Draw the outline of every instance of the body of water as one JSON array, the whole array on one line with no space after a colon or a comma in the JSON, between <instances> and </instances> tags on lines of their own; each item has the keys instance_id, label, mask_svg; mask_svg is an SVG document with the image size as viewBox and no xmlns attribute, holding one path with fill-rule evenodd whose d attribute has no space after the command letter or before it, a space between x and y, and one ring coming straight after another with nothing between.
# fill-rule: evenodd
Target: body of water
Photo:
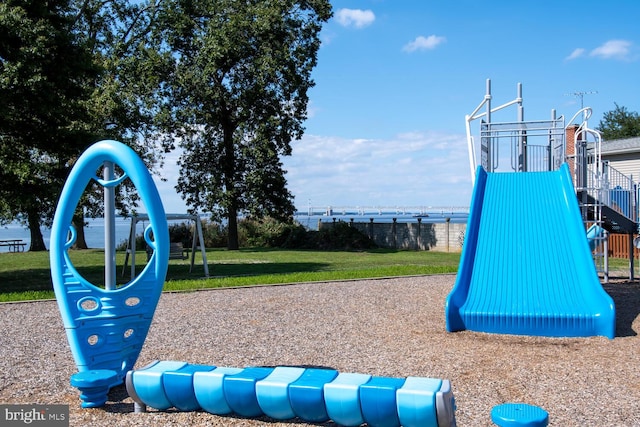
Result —
<instances>
[{"instance_id":1,"label":"body of water","mask_svg":"<svg viewBox=\"0 0 640 427\"><path fill-rule=\"evenodd\" d=\"M85 239L89 248L104 248L104 218L97 218L95 219L87 219L87 225L84 229L85 233ZM13 222L4 226L0 226L0 240L13 239L20 239L27 243L26 249L28 249L30 242L30 231L17 222ZM116 243L119 244L127 240L129 235L131 223L130 218L120 217L116 217ZM51 229L43 227L41 229L46 247L49 248L50 235ZM0 252L9 252L8 247L0 247ZM138 233L144 231L140 223L137 228Z\"/></svg>"},{"instance_id":2,"label":"body of water","mask_svg":"<svg viewBox=\"0 0 640 427\"><path fill-rule=\"evenodd\" d=\"M469 213L462 211L434 210L423 210L414 212L402 211L395 212L382 210L376 211L340 210L335 209L322 212L296 212L295 219L307 229L317 230L320 221L325 222L339 221L370 222L373 218L373 222L391 223L395 219L398 223L415 222L419 219L424 223L441 223L448 220L454 223L466 223ZM104 218L96 218L86 220L88 225L84 228L87 245L91 248L104 249ZM30 232L16 221L4 226L0 226L0 240L17 239L23 240L27 245L27 250L30 243ZM127 241L130 232L131 222L129 218L117 216L115 225L116 241L117 245ZM45 244L49 248L50 228L41 228ZM138 222L136 234L142 233L147 224L146 222ZM0 252L9 252L9 247L0 247ZM169 223L177 223L183 222L187 220L176 220Z\"/></svg>"}]
</instances>

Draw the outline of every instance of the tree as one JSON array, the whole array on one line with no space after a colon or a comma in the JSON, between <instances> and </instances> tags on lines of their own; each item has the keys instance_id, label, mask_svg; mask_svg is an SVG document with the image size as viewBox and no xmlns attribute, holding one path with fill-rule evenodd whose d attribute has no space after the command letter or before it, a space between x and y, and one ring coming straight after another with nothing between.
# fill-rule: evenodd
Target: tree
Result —
<instances>
[{"instance_id":1,"label":"tree","mask_svg":"<svg viewBox=\"0 0 640 427\"><path fill-rule=\"evenodd\" d=\"M303 122L307 116L308 91L314 84L311 73L317 62L320 26L332 16L329 0L163 0L160 15L161 28L156 39L170 51L174 61L168 67L172 71L169 95L172 107L163 112L169 123L177 123L170 137L178 140L183 152L179 161L181 173L177 187L192 211L204 209L216 219L227 218L229 232L228 249L238 249L237 217L241 213L257 217L269 216L289 220L294 212L292 196L288 191L280 156L291 154L291 141L304 135Z\"/></svg>"},{"instance_id":2,"label":"tree","mask_svg":"<svg viewBox=\"0 0 640 427\"><path fill-rule=\"evenodd\" d=\"M60 190L73 163L87 146L100 139L116 139L131 145L151 167L162 160L153 136L158 128L154 125L157 106L164 99L159 89L162 78L158 71L158 57L148 41L149 28L154 18L155 4L117 0L11 0L0 3L0 112L0 178L3 184L0 194L0 223L20 219L30 229L32 251L46 249L39 226L51 223ZM96 188L88 188L73 221L78 232L77 247L86 247L83 237L84 215L96 216L102 212L101 192ZM123 214L136 204L137 194L125 186L117 195L117 204Z\"/></svg>"},{"instance_id":3,"label":"tree","mask_svg":"<svg viewBox=\"0 0 640 427\"><path fill-rule=\"evenodd\" d=\"M68 2L64 0L11 0L0 3L0 112L0 179L3 184L0 192L1 220L5 222L19 218L29 227L31 236L30 251L46 250L40 227L52 218L60 187L68 168L68 162L87 141L87 131L81 124L87 121L87 113L82 100L87 98L88 81L92 80L97 72L86 49L69 31L70 23Z\"/></svg>"},{"instance_id":4,"label":"tree","mask_svg":"<svg viewBox=\"0 0 640 427\"><path fill-rule=\"evenodd\" d=\"M163 159L158 136L159 128L155 126L158 107L164 100L160 83L163 79L159 65L164 63L158 55L150 46L150 27L154 24L156 7L155 2L131 2L127 0L73 0L74 24L72 30L90 49L93 60L100 68L101 72L93 83L93 91L85 104L91 115L91 123L87 123L95 136L94 140L105 139L114 139L125 143L133 148L153 172L157 173L156 166L162 166ZM97 217L103 213L102 187L95 186L87 190L73 219L78 235L75 247L86 248L81 231L85 224L84 216ZM126 180L116 194L116 206L120 214L126 215L135 211L139 197Z\"/></svg>"},{"instance_id":5,"label":"tree","mask_svg":"<svg viewBox=\"0 0 640 427\"><path fill-rule=\"evenodd\" d=\"M636 137L640 136L640 117L637 112L629 112L623 105L622 107L615 103L615 109L604 113L603 118L598 125L598 129L601 133L604 140L609 140Z\"/></svg>"}]
</instances>

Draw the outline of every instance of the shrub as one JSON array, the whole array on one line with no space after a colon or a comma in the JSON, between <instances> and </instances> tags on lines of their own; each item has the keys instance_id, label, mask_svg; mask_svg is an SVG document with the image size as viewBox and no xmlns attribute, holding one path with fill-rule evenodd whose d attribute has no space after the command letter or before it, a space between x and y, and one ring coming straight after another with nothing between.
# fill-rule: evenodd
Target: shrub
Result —
<instances>
[{"instance_id":1,"label":"shrub","mask_svg":"<svg viewBox=\"0 0 640 427\"><path fill-rule=\"evenodd\" d=\"M147 247L147 244L142 233L136 235L136 247L138 251ZM128 247L129 240L128 239L123 239L120 243L116 245L116 250L119 251L126 251Z\"/></svg>"},{"instance_id":2,"label":"shrub","mask_svg":"<svg viewBox=\"0 0 640 427\"><path fill-rule=\"evenodd\" d=\"M238 229L240 247L247 247L328 250L363 250L377 248L376 244L369 237L347 223L342 221L324 225L320 231L310 231L297 222L284 222L271 218L261 219L244 219L240 221ZM202 223L204 243L206 248L212 248L227 247L228 228L212 221L203 220ZM195 230L194 224L182 223L169 225L170 242L181 242L185 248L190 248ZM136 248L146 248L146 242L140 233L136 238ZM117 250L125 250L127 246L126 239L118 246Z\"/></svg>"},{"instance_id":3,"label":"shrub","mask_svg":"<svg viewBox=\"0 0 640 427\"><path fill-rule=\"evenodd\" d=\"M189 224L184 222L180 223L176 223L169 225L169 237L171 243L182 243L185 248L191 247L192 239L193 239L192 228Z\"/></svg>"},{"instance_id":4,"label":"shrub","mask_svg":"<svg viewBox=\"0 0 640 427\"><path fill-rule=\"evenodd\" d=\"M343 221L339 221L323 227L317 232L315 248L321 250L363 250L376 248L377 246L369 237L354 227Z\"/></svg>"},{"instance_id":5,"label":"shrub","mask_svg":"<svg viewBox=\"0 0 640 427\"><path fill-rule=\"evenodd\" d=\"M241 245L244 243L248 246L277 248L276 247L290 247L293 240L299 239L306 232L300 224L283 222L272 218L265 218L263 219L248 219L242 220L239 224L239 230Z\"/></svg>"},{"instance_id":6,"label":"shrub","mask_svg":"<svg viewBox=\"0 0 640 427\"><path fill-rule=\"evenodd\" d=\"M204 244L205 248L214 248L226 246L227 238L227 228L222 226L218 223L207 220L201 220ZM170 242L181 242L185 248L190 248L192 244L194 235L196 232L195 224L192 222L188 223L184 222L179 224L174 224L169 227ZM197 245L199 245L199 241L197 241Z\"/></svg>"},{"instance_id":7,"label":"shrub","mask_svg":"<svg viewBox=\"0 0 640 427\"><path fill-rule=\"evenodd\" d=\"M214 248L225 247L227 244L227 227L226 227L214 222L206 220L202 220L203 236L206 248Z\"/></svg>"}]
</instances>

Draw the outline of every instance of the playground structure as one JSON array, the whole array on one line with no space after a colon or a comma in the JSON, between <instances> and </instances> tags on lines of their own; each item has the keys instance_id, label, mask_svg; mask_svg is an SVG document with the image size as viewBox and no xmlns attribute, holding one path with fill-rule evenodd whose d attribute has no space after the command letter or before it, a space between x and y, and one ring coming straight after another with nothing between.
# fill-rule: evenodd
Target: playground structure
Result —
<instances>
[{"instance_id":1,"label":"playground structure","mask_svg":"<svg viewBox=\"0 0 640 427\"><path fill-rule=\"evenodd\" d=\"M144 164L131 148L114 141L102 141L93 145L79 157L64 186L55 214L51 232L50 257L51 273L54 289L73 356L80 373L95 371L105 371L111 373L99 379L100 389L104 391L96 399L94 390L82 406L95 406L103 403L109 388L122 382L127 372L135 365L148 331L154 311L160 296L168 265L169 237L167 224L159 194ZM141 274L123 287L115 287L115 226L109 227L115 216L113 189L128 177L139 191L143 203L149 211L150 224L143 235L149 246L153 248L153 255ZM105 188L105 288L97 287L85 280L72 263L68 251L75 241L76 233L70 222L83 192L92 179ZM92 381L84 374L76 380L93 386ZM125 172L119 177L115 177L114 170L116 163ZM102 167L105 178L98 178L95 172Z\"/></svg>"},{"instance_id":2,"label":"playground structure","mask_svg":"<svg viewBox=\"0 0 640 427\"><path fill-rule=\"evenodd\" d=\"M359 425L365 422L383 427L408 426L455 426L454 399L449 380L416 377L400 378L374 377L365 374L339 373L335 370L281 366L275 367L220 368L169 361L158 362L138 370L133 370L148 332L166 276L170 246L165 212L158 192L144 164L130 148L116 141L102 141L93 145L79 157L62 191L52 227L50 257L52 281L69 344L79 372L71 376L71 384L79 389L83 407L99 407L106 403L110 389L124 382L139 411L148 405L160 409L203 410L222 415L233 413L248 417L267 415L276 419L287 419L297 416L310 422L333 420L343 425ZM122 286L115 286L114 188L126 179L130 179L138 191L148 214L149 225L145 228L144 237L153 254L141 273ZM105 188L105 282L104 289L88 282L73 265L68 252L76 237L71 221L84 190L92 179ZM95 172L101 168L104 178L98 177ZM123 171L115 177L116 165Z\"/></svg>"},{"instance_id":3,"label":"playground structure","mask_svg":"<svg viewBox=\"0 0 640 427\"><path fill-rule=\"evenodd\" d=\"M473 112L465 117L465 122L472 184L475 180L477 165L481 166L488 172L514 172L551 171L559 169L562 163L568 164L585 228L594 231L589 235L596 267L606 283L609 275L608 262L608 234L629 234L629 279L634 280L633 234L639 231L638 216L639 212L638 197L638 186L631 177L625 175L602 160L602 138L598 131L589 127L588 121L593 111L588 107L580 108L568 122L563 116L557 117L555 110L551 110L550 118L546 120L525 120L521 84L517 84L517 94L513 100L496 107L492 107L491 80L486 81L486 93L482 101ZM493 120L496 112L513 106L517 107L517 119L513 121L498 122ZM470 125L480 118L480 144L476 143ZM480 149L480 162L476 153Z\"/></svg>"},{"instance_id":4,"label":"playground structure","mask_svg":"<svg viewBox=\"0 0 640 427\"><path fill-rule=\"evenodd\" d=\"M340 373L336 370L287 366L269 367L248 367L243 369L187 364L183 362L163 361L153 363L143 369L128 372L126 382L127 390L139 406L146 405L163 410L173 407L183 411L202 410L219 415L235 413L245 417L254 417L266 415L274 419L284 420L298 417L306 422L317 423L332 420L340 425L349 426L358 426L364 423L383 426L455 426L453 400L449 381L430 378L413 377L403 378L374 377L370 375L353 373Z\"/></svg>"},{"instance_id":5,"label":"playground structure","mask_svg":"<svg viewBox=\"0 0 640 427\"><path fill-rule=\"evenodd\" d=\"M600 134L588 126L589 108L582 109L565 125L563 117L557 117L553 109L550 120L525 121L522 103L522 86L518 83L517 98L496 108L491 107L491 83L487 79L487 91L483 101L466 120L470 164L474 186L465 240L456 283L446 302L447 331L468 329L485 332L553 336L580 336L603 335L613 339L615 335L615 309L612 300L601 287L596 266L601 266L605 282L608 278L607 261L607 233L621 229L634 231L637 227L634 220L622 218L609 204L613 195L619 200L620 188L610 188L612 170L600 160ZM513 105L518 106L517 122L492 122L492 113ZM481 118L480 165L476 165L476 145L471 133L471 121ZM573 122L581 114L583 122L573 127ZM573 141L565 140L568 133Z\"/></svg>"},{"instance_id":6,"label":"playground structure","mask_svg":"<svg viewBox=\"0 0 640 427\"><path fill-rule=\"evenodd\" d=\"M199 215L181 214L165 214L166 221L173 220L185 220L192 221L194 225L194 229L192 243L190 250L190 267L189 272L192 273L195 262L195 255L199 245L202 259L204 273L205 277L209 277L209 272L204 241L202 223ZM122 276L124 276L130 257L130 278L133 279L136 275L136 236L137 224L140 222L144 223L149 220L149 215L143 214L131 216L131 223L124 264L122 268Z\"/></svg>"},{"instance_id":7,"label":"playground structure","mask_svg":"<svg viewBox=\"0 0 640 427\"><path fill-rule=\"evenodd\" d=\"M247 417L266 416L281 420L297 417L308 422L323 422L331 419L342 425L419 426L455 426L455 404L449 380L416 377L392 378L340 372L336 370L294 366L229 368L162 360L134 371L134 367L144 342L166 277L170 248L165 212L156 188L144 165L131 149L116 141L102 141L89 148L77 161L63 189L54 220L51 237L51 272L60 311L78 372L71 377L71 384L79 389L83 407L103 406L111 388L124 382L138 412L149 406L159 409L203 410L220 415L235 414ZM550 121L524 122L520 84L516 100L492 109L489 80L485 99L467 120L470 160L475 185L458 276L445 305L447 331L467 329L481 332L572 337L599 335L615 337L615 310L612 300L601 287L596 266L601 258L606 279L606 245L608 232L636 231L635 189L614 184L612 169L600 159L600 134L588 127L589 108L581 110L567 124L553 112ZM113 188L129 178L140 193L150 223L143 234L152 254L143 271L124 285L115 287L115 245L111 223L114 211ZM105 188L105 284L103 289L87 282L72 264L68 252L76 237L70 220L86 186L93 179ZM549 414L531 405L505 404L496 406L490 417L499 425L547 425ZM518 104L518 121L508 123L491 122L492 112ZM475 145L470 133L470 122L485 117L481 125L481 165L475 165ZM581 125L570 124L582 113ZM118 178L114 172L116 164L123 171ZM95 176L102 169L104 177ZM487 112L478 113L484 105Z\"/></svg>"}]
</instances>

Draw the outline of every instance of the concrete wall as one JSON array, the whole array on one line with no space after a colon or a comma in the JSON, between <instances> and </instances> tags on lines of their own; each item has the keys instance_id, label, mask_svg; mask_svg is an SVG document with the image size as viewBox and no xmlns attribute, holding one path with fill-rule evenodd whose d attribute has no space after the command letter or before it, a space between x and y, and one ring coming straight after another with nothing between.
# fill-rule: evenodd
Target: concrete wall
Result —
<instances>
[{"instance_id":1,"label":"concrete wall","mask_svg":"<svg viewBox=\"0 0 640 427\"><path fill-rule=\"evenodd\" d=\"M358 222L351 220L349 224L371 238L379 247L396 249L429 250L445 252L461 252L466 224L446 222L442 223L430 223L419 221L408 223L377 223L372 221ZM318 230L333 226L333 221L319 221Z\"/></svg>"}]
</instances>

